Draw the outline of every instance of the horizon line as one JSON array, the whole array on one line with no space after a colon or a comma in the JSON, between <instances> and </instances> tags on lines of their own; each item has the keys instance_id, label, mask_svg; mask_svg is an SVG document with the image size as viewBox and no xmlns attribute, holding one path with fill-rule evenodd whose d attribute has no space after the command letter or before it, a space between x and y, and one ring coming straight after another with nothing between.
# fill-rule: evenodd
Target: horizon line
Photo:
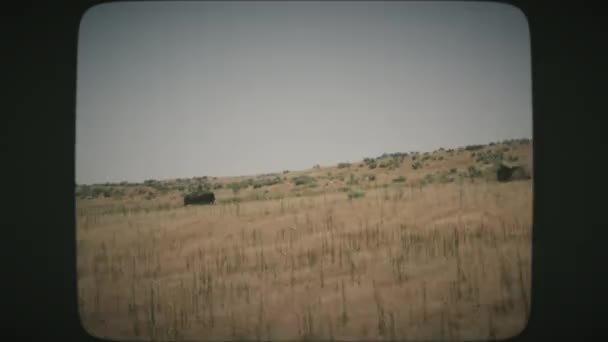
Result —
<instances>
[{"instance_id":1,"label":"horizon line","mask_svg":"<svg viewBox=\"0 0 608 342\"><path fill-rule=\"evenodd\" d=\"M313 169L313 167L304 169L292 170L284 169L279 171L234 175L220 175L222 176L213 175L172 177L160 178L153 178L143 179L140 181L110 181L102 182L80 183L75 181L75 185L77 186L114 185L122 183L133 184L142 184L147 181L163 181L183 179L208 178L229 178L252 177L271 174L281 174L285 171L294 172L299 172ZM340 163L353 163L361 161L367 158L379 158L386 153L387 155L401 153L409 154L416 153L429 153L438 151L439 149L450 150L465 148L468 146L474 146L478 145L485 146L493 143L496 144L503 144L510 141L519 141L526 140L533 141L532 137L521 137L519 138L511 138L483 143L473 143L465 145L461 145L454 147L440 147L432 150L397 152L385 152L376 157L362 157L354 161L339 161L326 165L321 165L318 163L313 163L313 166L318 164L321 168L334 166Z\"/></svg>"}]
</instances>

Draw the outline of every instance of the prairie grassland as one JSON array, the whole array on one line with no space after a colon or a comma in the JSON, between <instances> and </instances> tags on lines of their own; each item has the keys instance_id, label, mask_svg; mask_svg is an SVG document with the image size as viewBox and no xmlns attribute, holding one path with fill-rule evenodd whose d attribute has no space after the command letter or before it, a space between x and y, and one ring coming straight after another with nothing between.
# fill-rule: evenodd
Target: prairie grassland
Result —
<instances>
[{"instance_id":1,"label":"prairie grassland","mask_svg":"<svg viewBox=\"0 0 608 342\"><path fill-rule=\"evenodd\" d=\"M208 206L181 207L173 202L151 205L144 210L132 211L110 201L96 209L77 201L77 269L79 281L79 301L82 324L89 333L102 338L130 340L480 340L513 336L524 328L529 313L531 276L532 190L530 180L502 183L466 180L462 183L430 184L420 187L399 184L367 189L363 197L350 199L344 192L328 190L317 195L219 204Z\"/></svg>"}]
</instances>

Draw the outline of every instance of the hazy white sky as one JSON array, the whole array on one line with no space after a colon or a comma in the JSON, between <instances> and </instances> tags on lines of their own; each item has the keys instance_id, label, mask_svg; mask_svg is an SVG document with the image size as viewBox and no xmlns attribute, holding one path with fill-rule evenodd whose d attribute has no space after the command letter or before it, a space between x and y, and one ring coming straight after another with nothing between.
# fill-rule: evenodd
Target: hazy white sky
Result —
<instances>
[{"instance_id":1,"label":"hazy white sky","mask_svg":"<svg viewBox=\"0 0 608 342\"><path fill-rule=\"evenodd\" d=\"M512 6L488 2L287 2L173 2L113 3L98 5L88 10L82 19L79 36L76 123L76 180L79 184L199 176L232 176L300 169L377 156L385 152L423 151L512 138L532 138L531 68L528 26L524 14Z\"/></svg>"}]
</instances>

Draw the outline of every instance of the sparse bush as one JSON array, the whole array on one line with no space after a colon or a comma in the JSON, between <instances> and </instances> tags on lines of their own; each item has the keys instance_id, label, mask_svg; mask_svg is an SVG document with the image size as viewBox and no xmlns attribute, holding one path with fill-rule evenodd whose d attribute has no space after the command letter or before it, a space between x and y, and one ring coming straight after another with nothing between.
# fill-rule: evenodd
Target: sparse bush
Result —
<instances>
[{"instance_id":1,"label":"sparse bush","mask_svg":"<svg viewBox=\"0 0 608 342\"><path fill-rule=\"evenodd\" d=\"M296 186L308 184L314 181L314 177L313 179L312 177L303 175L304 176L300 176L293 178L293 180Z\"/></svg>"},{"instance_id":2,"label":"sparse bush","mask_svg":"<svg viewBox=\"0 0 608 342\"><path fill-rule=\"evenodd\" d=\"M502 151L486 151L485 153L482 151L477 154L477 158L474 160L477 162L481 162L485 164L494 163L498 163L504 159L504 155Z\"/></svg>"},{"instance_id":3,"label":"sparse bush","mask_svg":"<svg viewBox=\"0 0 608 342\"><path fill-rule=\"evenodd\" d=\"M90 196L91 196L91 190L89 186L85 185L77 185L75 191L75 192L76 197L82 198L86 198Z\"/></svg>"},{"instance_id":4,"label":"sparse bush","mask_svg":"<svg viewBox=\"0 0 608 342\"><path fill-rule=\"evenodd\" d=\"M354 185L358 184L358 180L355 178L354 173L353 175L351 172L350 177L347 183L349 185Z\"/></svg>"},{"instance_id":5,"label":"sparse bush","mask_svg":"<svg viewBox=\"0 0 608 342\"><path fill-rule=\"evenodd\" d=\"M484 145L481 145L478 144L474 145L467 145L465 148L465 150L469 151L473 151L483 149L484 147Z\"/></svg>"},{"instance_id":6,"label":"sparse bush","mask_svg":"<svg viewBox=\"0 0 608 342\"><path fill-rule=\"evenodd\" d=\"M260 188L264 186L270 186L281 183L281 178L277 176L277 177L270 179L264 179L258 180L253 183L253 187L256 188Z\"/></svg>"},{"instance_id":7,"label":"sparse bush","mask_svg":"<svg viewBox=\"0 0 608 342\"><path fill-rule=\"evenodd\" d=\"M404 182L406 181L406 177L402 176L400 176L398 177L393 179L392 181L395 182Z\"/></svg>"},{"instance_id":8,"label":"sparse bush","mask_svg":"<svg viewBox=\"0 0 608 342\"><path fill-rule=\"evenodd\" d=\"M351 164L346 162L341 162L343 163L339 163L337 167L340 168L347 168L351 166Z\"/></svg>"},{"instance_id":9,"label":"sparse bush","mask_svg":"<svg viewBox=\"0 0 608 342\"><path fill-rule=\"evenodd\" d=\"M454 179L451 175L454 173L452 172L441 172L443 173L438 173L437 178L437 182L442 183L449 183L454 181ZM454 170L455 172L455 169L451 169Z\"/></svg>"},{"instance_id":10,"label":"sparse bush","mask_svg":"<svg viewBox=\"0 0 608 342\"><path fill-rule=\"evenodd\" d=\"M246 187L245 185L240 182L239 182L228 183L227 187L232 190L234 194L237 194L241 189Z\"/></svg>"},{"instance_id":11,"label":"sparse bush","mask_svg":"<svg viewBox=\"0 0 608 342\"><path fill-rule=\"evenodd\" d=\"M368 178L369 181L374 181L376 180L376 176L374 175L369 175Z\"/></svg>"},{"instance_id":12,"label":"sparse bush","mask_svg":"<svg viewBox=\"0 0 608 342\"><path fill-rule=\"evenodd\" d=\"M348 199L359 198L364 196L365 194L364 192L356 191L352 191L348 193Z\"/></svg>"},{"instance_id":13,"label":"sparse bush","mask_svg":"<svg viewBox=\"0 0 608 342\"><path fill-rule=\"evenodd\" d=\"M471 178L476 178L481 176L482 174L482 172L477 168L473 165L471 165L470 167L469 165L467 176Z\"/></svg>"},{"instance_id":14,"label":"sparse bush","mask_svg":"<svg viewBox=\"0 0 608 342\"><path fill-rule=\"evenodd\" d=\"M415 170L420 169L418 168L422 168L423 165L422 164L420 161L416 161L416 162L412 164L412 168Z\"/></svg>"}]
</instances>

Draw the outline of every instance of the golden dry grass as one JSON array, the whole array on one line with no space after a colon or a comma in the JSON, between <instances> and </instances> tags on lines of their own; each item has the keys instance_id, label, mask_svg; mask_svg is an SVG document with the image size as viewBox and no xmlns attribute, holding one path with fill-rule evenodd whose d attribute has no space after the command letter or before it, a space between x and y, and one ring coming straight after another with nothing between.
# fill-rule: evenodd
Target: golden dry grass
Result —
<instances>
[{"instance_id":1,"label":"golden dry grass","mask_svg":"<svg viewBox=\"0 0 608 342\"><path fill-rule=\"evenodd\" d=\"M395 170L342 169L328 168L301 172L323 179L319 183L335 181L326 173L350 175L377 174L377 181L360 183L356 188L365 191L365 197L349 200L345 193L338 191L344 182L320 187L308 196L219 204L211 206L182 206L176 193L152 200L78 200L77 237L79 299L82 324L88 332L102 338L130 340L481 340L513 336L524 328L529 310L531 276L532 189L530 181L500 183L483 181L426 185L422 187L408 185L411 179L420 178L431 169L412 171L411 160ZM434 164L436 168L459 167L471 162L457 154L451 160ZM289 194L291 190L286 183L271 187L270 195ZM401 174L409 178L405 185L395 183L385 188L380 186ZM228 189L217 192L219 199L234 196ZM246 197L250 189L239 194Z\"/></svg>"}]
</instances>

